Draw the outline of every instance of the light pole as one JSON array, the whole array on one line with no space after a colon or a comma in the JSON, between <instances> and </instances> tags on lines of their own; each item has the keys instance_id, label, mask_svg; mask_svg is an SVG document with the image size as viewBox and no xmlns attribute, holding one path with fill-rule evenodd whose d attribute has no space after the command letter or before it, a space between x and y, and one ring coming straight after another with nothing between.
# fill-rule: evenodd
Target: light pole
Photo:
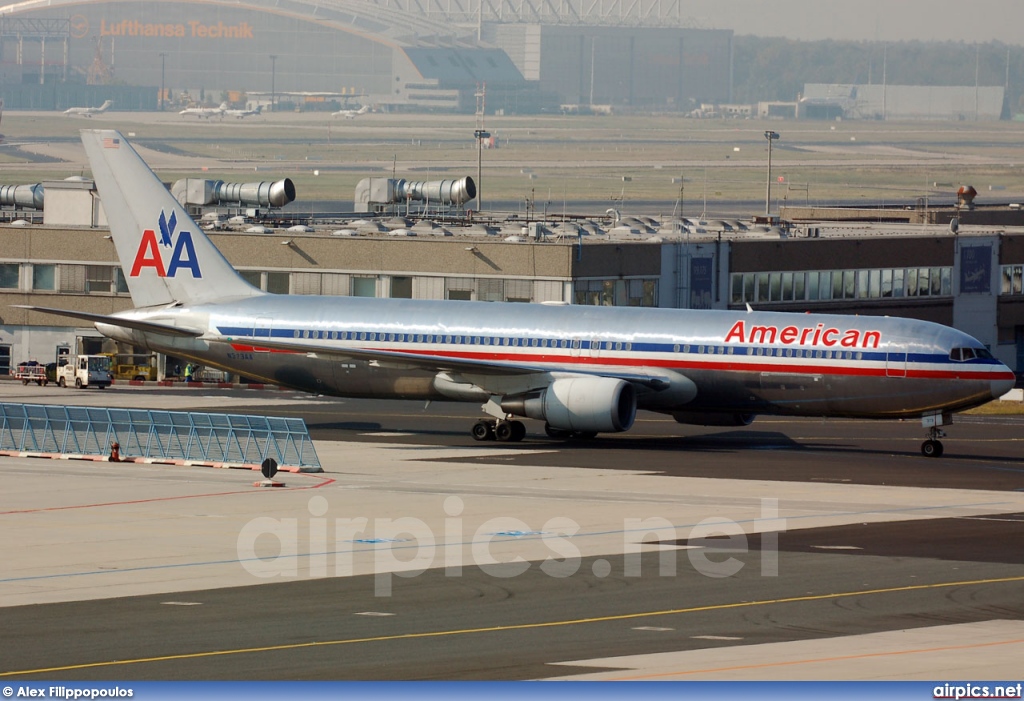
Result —
<instances>
[{"instance_id":1,"label":"light pole","mask_svg":"<svg viewBox=\"0 0 1024 701\"><path fill-rule=\"evenodd\" d=\"M765 214L766 218L770 218L771 179L771 168L772 146L772 141L779 139L779 135L776 131L766 130L764 135L768 143L768 159L766 183L766 197Z\"/></svg>"},{"instance_id":2,"label":"light pole","mask_svg":"<svg viewBox=\"0 0 1024 701\"><path fill-rule=\"evenodd\" d=\"M159 111L164 111L165 87L165 65L166 53L162 52L159 55L161 59L161 84L159 102Z\"/></svg>"},{"instance_id":3,"label":"light pole","mask_svg":"<svg viewBox=\"0 0 1024 701\"><path fill-rule=\"evenodd\" d=\"M271 111L276 111L275 105L276 101L276 89L275 85L276 79L276 63L277 55L269 55L272 65L272 88Z\"/></svg>"},{"instance_id":4,"label":"light pole","mask_svg":"<svg viewBox=\"0 0 1024 701\"><path fill-rule=\"evenodd\" d=\"M482 145L484 139L489 139L491 135L489 132L479 129L474 132L478 142L478 175L476 184L477 200L477 211L482 211L482 191L481 187L482 169Z\"/></svg>"}]
</instances>

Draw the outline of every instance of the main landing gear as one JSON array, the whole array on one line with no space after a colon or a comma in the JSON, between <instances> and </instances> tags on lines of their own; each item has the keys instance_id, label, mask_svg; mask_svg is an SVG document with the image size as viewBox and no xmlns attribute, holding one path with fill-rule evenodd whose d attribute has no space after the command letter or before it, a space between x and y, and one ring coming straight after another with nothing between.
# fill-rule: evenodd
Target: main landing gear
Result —
<instances>
[{"instance_id":1,"label":"main landing gear","mask_svg":"<svg viewBox=\"0 0 1024 701\"><path fill-rule=\"evenodd\" d=\"M924 441L921 447L921 452L924 457L941 457L943 454L943 445L939 438L943 438L947 434L939 427L952 423L952 414L932 414L922 416L922 424L928 431L928 439Z\"/></svg>"},{"instance_id":2,"label":"main landing gear","mask_svg":"<svg viewBox=\"0 0 1024 701\"><path fill-rule=\"evenodd\" d=\"M474 439L478 441L496 440L503 442L520 442L526 435L526 426L518 420L496 420L482 419L473 426L471 433Z\"/></svg>"}]
</instances>

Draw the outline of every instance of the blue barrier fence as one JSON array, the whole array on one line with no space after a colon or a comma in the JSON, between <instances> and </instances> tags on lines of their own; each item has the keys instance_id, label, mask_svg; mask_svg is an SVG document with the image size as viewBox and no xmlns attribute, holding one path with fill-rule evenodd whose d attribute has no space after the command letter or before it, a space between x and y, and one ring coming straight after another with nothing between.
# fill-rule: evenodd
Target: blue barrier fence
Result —
<instances>
[{"instance_id":1,"label":"blue barrier fence","mask_svg":"<svg viewBox=\"0 0 1024 701\"><path fill-rule=\"evenodd\" d=\"M282 466L297 467L306 472L322 472L321 466L304 421L299 418L67 406L0 403L0 450L11 451L90 455L107 455L112 442L119 443L122 456L161 459L259 465L265 458L272 458Z\"/></svg>"}]
</instances>

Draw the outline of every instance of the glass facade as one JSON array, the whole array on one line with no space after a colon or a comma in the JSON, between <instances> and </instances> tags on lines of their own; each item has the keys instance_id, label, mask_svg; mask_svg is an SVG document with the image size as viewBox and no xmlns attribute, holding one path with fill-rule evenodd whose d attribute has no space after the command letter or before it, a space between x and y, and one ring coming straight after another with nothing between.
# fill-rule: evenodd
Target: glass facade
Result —
<instances>
[{"instance_id":1,"label":"glass facade","mask_svg":"<svg viewBox=\"0 0 1024 701\"><path fill-rule=\"evenodd\" d=\"M804 271L788 272L731 273L730 304L736 305L772 302L795 302L952 296L952 267L936 267Z\"/></svg>"}]
</instances>

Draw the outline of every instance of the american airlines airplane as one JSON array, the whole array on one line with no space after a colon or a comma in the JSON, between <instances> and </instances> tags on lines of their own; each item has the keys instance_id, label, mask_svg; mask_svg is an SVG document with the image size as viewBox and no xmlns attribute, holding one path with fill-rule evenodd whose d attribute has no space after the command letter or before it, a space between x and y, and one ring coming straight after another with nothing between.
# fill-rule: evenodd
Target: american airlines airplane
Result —
<instances>
[{"instance_id":1,"label":"american airlines airplane","mask_svg":"<svg viewBox=\"0 0 1024 701\"><path fill-rule=\"evenodd\" d=\"M481 403L485 416L471 428L476 440L519 441L527 434L522 417L543 421L548 436L563 439L630 430L639 408L667 414L682 424L746 426L759 414L824 417L919 418L930 435L921 448L925 456L942 455L942 426L950 422L951 412L983 404L1009 391L1015 376L974 338L949 327L910 319L775 312L684 310L285 295L264 293L242 279L119 132L111 130L83 130L82 137L135 308L110 316L31 307L92 322L100 332L114 339L303 391L350 397L445 399Z\"/></svg>"},{"instance_id":2,"label":"american airlines airplane","mask_svg":"<svg viewBox=\"0 0 1024 701\"><path fill-rule=\"evenodd\" d=\"M106 112L113 104L112 100L107 100L99 107L72 107L65 110L62 114L73 116L81 116L90 117L96 114L101 114Z\"/></svg>"}]
</instances>

